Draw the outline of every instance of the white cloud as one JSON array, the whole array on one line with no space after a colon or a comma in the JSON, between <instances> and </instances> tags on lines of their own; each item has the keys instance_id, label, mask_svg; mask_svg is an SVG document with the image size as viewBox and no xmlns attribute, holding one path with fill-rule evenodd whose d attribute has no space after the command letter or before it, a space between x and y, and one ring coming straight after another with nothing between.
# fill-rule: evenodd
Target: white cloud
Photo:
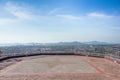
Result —
<instances>
[{"instance_id":1,"label":"white cloud","mask_svg":"<svg viewBox=\"0 0 120 80\"><path fill-rule=\"evenodd\" d=\"M19 20L15 19L5 18L0 18L0 25L7 25L11 23L17 22Z\"/></svg>"},{"instance_id":2,"label":"white cloud","mask_svg":"<svg viewBox=\"0 0 120 80\"><path fill-rule=\"evenodd\" d=\"M61 8L56 8L52 10L48 13L49 15L54 14L60 11L61 10L63 9Z\"/></svg>"},{"instance_id":3,"label":"white cloud","mask_svg":"<svg viewBox=\"0 0 120 80\"><path fill-rule=\"evenodd\" d=\"M5 7L5 11L6 10L13 15L20 19L27 19L29 20L33 17L29 14L31 13L24 8L26 7L21 7L16 5L9 2L8 2Z\"/></svg>"},{"instance_id":4,"label":"white cloud","mask_svg":"<svg viewBox=\"0 0 120 80\"><path fill-rule=\"evenodd\" d=\"M88 13L88 14L84 16L79 16L81 15L77 16L75 15L71 15L67 14L69 15L61 14L55 15L58 17L69 20L79 20L77 21L86 20L93 20L94 17L94 21L99 19L103 19L102 20L115 18L115 16L107 15L102 13L92 12L93 13Z\"/></svg>"},{"instance_id":5,"label":"white cloud","mask_svg":"<svg viewBox=\"0 0 120 80\"><path fill-rule=\"evenodd\" d=\"M117 16L113 16L107 15L103 13L94 12L86 14L85 15L85 16L78 15L64 14L65 12L60 8L56 8L47 13L46 13L43 15L39 13L38 9L32 10L36 12L33 14L32 15L30 11L33 9L24 7L8 2L5 6L5 10L7 10L7 18L0 18L0 36L2 36L2 39L1 37L0 41L2 40L3 42L8 41L8 42L17 41L21 42L34 41L40 40L44 42L51 41L55 41L62 40L60 41L67 40L82 40L101 39L111 39L112 41L112 37L109 38L110 32L111 34L113 33L113 36L117 34L117 32L114 32L114 33L111 31L119 31L119 23L120 19L117 18ZM33 21L30 20L34 18L36 19ZM4 14L4 12L2 11L0 12ZM94 35L92 36L87 36L89 35ZM42 12L46 12L48 11L44 11ZM59 11L63 11L62 13ZM36 14L37 12L37 15L34 15ZM118 37L114 38L117 39L117 38ZM15 18L12 17L14 16ZM115 29L116 28L118 29ZM118 36L119 38L119 35ZM103 38L102 37L103 35ZM107 37L108 35L108 38Z\"/></svg>"},{"instance_id":6,"label":"white cloud","mask_svg":"<svg viewBox=\"0 0 120 80\"><path fill-rule=\"evenodd\" d=\"M108 15L101 13L94 12L87 14L88 17L92 17L99 18L112 18L113 16Z\"/></svg>"},{"instance_id":7,"label":"white cloud","mask_svg":"<svg viewBox=\"0 0 120 80\"><path fill-rule=\"evenodd\" d=\"M65 19L72 20L80 19L80 17L79 16L69 15L57 15L57 17L60 17Z\"/></svg>"}]
</instances>

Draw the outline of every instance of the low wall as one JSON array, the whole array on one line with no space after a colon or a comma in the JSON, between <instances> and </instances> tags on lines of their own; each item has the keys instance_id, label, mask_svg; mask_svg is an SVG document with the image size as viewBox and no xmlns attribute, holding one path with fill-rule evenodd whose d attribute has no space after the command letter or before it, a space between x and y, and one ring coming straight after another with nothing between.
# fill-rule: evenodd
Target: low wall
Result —
<instances>
[{"instance_id":1,"label":"low wall","mask_svg":"<svg viewBox=\"0 0 120 80\"><path fill-rule=\"evenodd\" d=\"M37 53L36 54L32 54L24 55L10 56L2 57L0 58L0 62L8 59L14 58L27 57L31 56L44 55L71 55L84 56L93 57L100 58L104 58L113 62L120 64L120 60L118 60L114 58L105 56L106 57L102 56L90 55L77 54L73 53L66 53L68 54L64 53L39 53L41 54Z\"/></svg>"},{"instance_id":2,"label":"low wall","mask_svg":"<svg viewBox=\"0 0 120 80\"><path fill-rule=\"evenodd\" d=\"M27 54L21 55L9 56L2 57L0 58L0 62L8 59L14 58L27 57L32 56L45 55L71 55L84 56L95 57L100 58L104 58L104 56L100 56L90 55L81 54L69 53L38 53L34 54Z\"/></svg>"},{"instance_id":3,"label":"low wall","mask_svg":"<svg viewBox=\"0 0 120 80\"><path fill-rule=\"evenodd\" d=\"M102 58L104 58L104 56L99 56L91 55L87 55L90 57Z\"/></svg>"},{"instance_id":4,"label":"low wall","mask_svg":"<svg viewBox=\"0 0 120 80\"><path fill-rule=\"evenodd\" d=\"M76 55L73 53L38 53L34 54L25 54L21 55L9 56L2 57L0 58L0 62L8 59L14 58L27 57L31 56L44 55Z\"/></svg>"},{"instance_id":5,"label":"low wall","mask_svg":"<svg viewBox=\"0 0 120 80\"><path fill-rule=\"evenodd\" d=\"M105 59L109 60L116 63L120 64L120 60L110 57L105 57Z\"/></svg>"}]
</instances>

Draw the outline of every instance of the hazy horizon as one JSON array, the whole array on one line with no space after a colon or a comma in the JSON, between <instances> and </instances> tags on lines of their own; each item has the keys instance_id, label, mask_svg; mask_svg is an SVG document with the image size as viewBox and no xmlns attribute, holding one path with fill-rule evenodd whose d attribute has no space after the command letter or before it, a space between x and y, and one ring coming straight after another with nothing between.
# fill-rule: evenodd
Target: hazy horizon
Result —
<instances>
[{"instance_id":1,"label":"hazy horizon","mask_svg":"<svg viewBox=\"0 0 120 80\"><path fill-rule=\"evenodd\" d=\"M71 41L63 42L65 41L61 41L59 42L21 42L7 43L0 43L0 45L10 45L19 44L17 45L21 44L19 45L26 44L53 44L66 43L75 43L73 42L77 43L88 44L120 44L120 43L112 42L107 42L93 41L82 42L78 41L73 41L69 42Z\"/></svg>"},{"instance_id":2,"label":"hazy horizon","mask_svg":"<svg viewBox=\"0 0 120 80\"><path fill-rule=\"evenodd\" d=\"M114 43L120 43L120 1L118 0L0 0L0 44L3 43L46 43L67 42L71 42L75 41L82 42L96 41Z\"/></svg>"}]
</instances>

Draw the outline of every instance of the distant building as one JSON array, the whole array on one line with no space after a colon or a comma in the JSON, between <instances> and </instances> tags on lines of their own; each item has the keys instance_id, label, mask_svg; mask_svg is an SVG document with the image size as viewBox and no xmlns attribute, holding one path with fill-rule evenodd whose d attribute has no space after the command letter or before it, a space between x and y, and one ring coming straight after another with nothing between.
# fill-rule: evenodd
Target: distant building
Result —
<instances>
[{"instance_id":1,"label":"distant building","mask_svg":"<svg viewBox=\"0 0 120 80\"><path fill-rule=\"evenodd\" d=\"M117 46L113 47L114 54L115 56L120 58L120 46Z\"/></svg>"}]
</instances>

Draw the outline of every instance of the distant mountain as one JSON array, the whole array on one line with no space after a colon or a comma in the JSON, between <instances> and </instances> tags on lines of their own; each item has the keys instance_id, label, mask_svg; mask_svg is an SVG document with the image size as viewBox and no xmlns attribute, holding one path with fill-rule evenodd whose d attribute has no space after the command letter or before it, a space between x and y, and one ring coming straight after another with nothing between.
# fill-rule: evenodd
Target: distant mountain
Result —
<instances>
[{"instance_id":1,"label":"distant mountain","mask_svg":"<svg viewBox=\"0 0 120 80\"><path fill-rule=\"evenodd\" d=\"M92 41L88 42L83 42L86 44L90 44L97 45L102 44L100 45L105 44L109 44L111 43L103 42L95 41Z\"/></svg>"},{"instance_id":2,"label":"distant mountain","mask_svg":"<svg viewBox=\"0 0 120 80\"><path fill-rule=\"evenodd\" d=\"M73 42L65 42L51 43L19 43L5 44L0 44L1 47L4 46L2 47L7 46L36 46L40 45L49 46L47 45L51 46L62 45L104 45L115 44L113 43L101 42L97 41L83 42L79 42L75 41Z\"/></svg>"},{"instance_id":3,"label":"distant mountain","mask_svg":"<svg viewBox=\"0 0 120 80\"><path fill-rule=\"evenodd\" d=\"M63 42L55 43L58 45L83 45L85 44L80 42L74 41L76 42Z\"/></svg>"},{"instance_id":4,"label":"distant mountain","mask_svg":"<svg viewBox=\"0 0 120 80\"><path fill-rule=\"evenodd\" d=\"M9 46L13 46L17 44L0 44L0 47Z\"/></svg>"}]
</instances>

